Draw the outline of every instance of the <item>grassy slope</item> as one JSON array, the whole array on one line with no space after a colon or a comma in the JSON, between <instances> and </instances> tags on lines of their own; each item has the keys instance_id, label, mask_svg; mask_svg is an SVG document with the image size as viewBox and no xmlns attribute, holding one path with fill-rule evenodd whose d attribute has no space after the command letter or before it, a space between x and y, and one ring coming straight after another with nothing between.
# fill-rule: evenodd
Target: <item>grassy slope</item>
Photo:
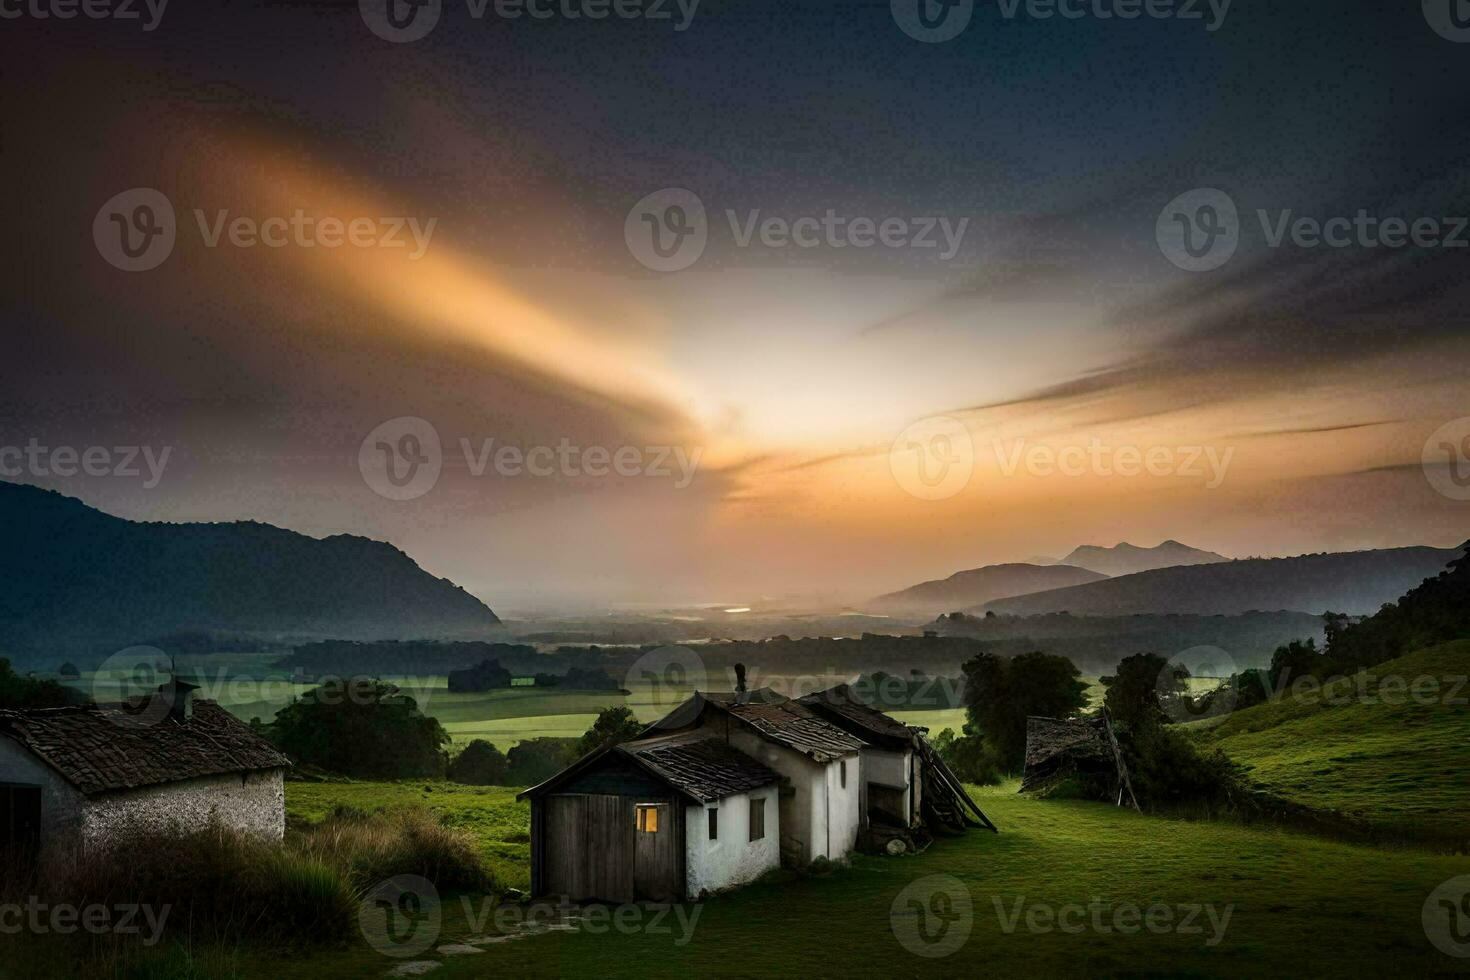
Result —
<instances>
[{"instance_id":1,"label":"grassy slope","mask_svg":"<svg viewBox=\"0 0 1470 980\"><path fill-rule=\"evenodd\" d=\"M1444 957L1427 942L1420 922L1422 904L1430 891L1451 876L1470 873L1470 858L1351 845L1283 831L1149 817L1095 803L1021 798L1013 785L974 791L1003 832L940 842L915 858L858 858L850 869L825 877L759 884L705 903L691 943L678 948L670 935L553 933L489 947L485 953L445 960L436 977L594 975L603 977L736 976L1180 976L1421 975L1464 971L1464 963ZM1223 942L1211 949L1203 936L1040 933L1003 932L993 904L997 897L1009 908L1022 896L1037 903L1210 903L1235 906ZM336 800L364 805L425 800L480 835L488 854L524 854L526 811L505 788L424 793L421 784L288 785L288 804L295 815L320 814ZM897 944L889 923L889 908L901 888L920 876L951 874L965 882L974 900L973 930L965 946L948 958L923 961ZM275 961L241 963L242 972L311 979L385 974L396 964L364 947ZM458 900L445 902L444 943L467 936L469 930Z\"/></svg>"},{"instance_id":2,"label":"grassy slope","mask_svg":"<svg viewBox=\"0 0 1470 980\"><path fill-rule=\"evenodd\" d=\"M1355 679L1313 696L1297 697L1288 692L1266 704L1237 712L1199 735L1208 744L1215 744L1248 768L1250 776L1278 796L1316 808L1337 810L1382 827L1406 833L1423 830L1470 840L1470 685L1447 679L1470 675L1470 640L1425 650L1371 669L1360 687ZM1433 704L1420 704L1411 692L1414 680L1426 677L1439 680ZM1404 679L1404 691L1380 690L1380 681L1390 676Z\"/></svg>"}]
</instances>

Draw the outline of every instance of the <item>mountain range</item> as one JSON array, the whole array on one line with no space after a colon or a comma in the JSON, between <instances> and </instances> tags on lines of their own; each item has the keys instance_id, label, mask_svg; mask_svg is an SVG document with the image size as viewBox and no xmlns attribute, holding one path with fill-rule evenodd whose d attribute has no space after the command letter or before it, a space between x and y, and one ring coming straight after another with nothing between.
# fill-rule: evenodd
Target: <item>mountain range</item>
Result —
<instances>
[{"instance_id":1,"label":"mountain range","mask_svg":"<svg viewBox=\"0 0 1470 980\"><path fill-rule=\"evenodd\" d=\"M1407 548L1240 560L1156 569L1084 584L990 601L965 611L1021 615L1039 615L1066 611L1075 615L1112 616L1147 614L1231 615L1256 610L1290 610L1314 613L1330 611L1359 615L1370 614L1437 574L1460 553L1459 549Z\"/></svg>"},{"instance_id":2,"label":"mountain range","mask_svg":"<svg viewBox=\"0 0 1470 980\"><path fill-rule=\"evenodd\" d=\"M486 638L500 622L491 609L454 583L427 573L403 552L386 543L348 534L319 539L259 522L199 523L134 522L105 514L73 498L31 486L0 482L0 523L5 529L7 546L0 553L0 656L106 652L168 634L196 631L367 639L404 638Z\"/></svg>"},{"instance_id":3,"label":"mountain range","mask_svg":"<svg viewBox=\"0 0 1470 980\"><path fill-rule=\"evenodd\" d=\"M868 608L893 614L929 616L986 603L998 599L1098 581L1107 577L1095 571L1064 565L1043 566L1025 563L1007 563L960 571L944 579L925 582L900 591L880 596L867 604Z\"/></svg>"}]
</instances>

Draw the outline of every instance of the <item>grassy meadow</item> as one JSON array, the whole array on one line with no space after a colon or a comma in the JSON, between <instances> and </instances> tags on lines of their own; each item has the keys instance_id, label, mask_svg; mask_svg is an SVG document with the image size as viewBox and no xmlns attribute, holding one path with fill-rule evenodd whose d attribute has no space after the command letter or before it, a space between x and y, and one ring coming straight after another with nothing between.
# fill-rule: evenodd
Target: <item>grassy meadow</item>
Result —
<instances>
[{"instance_id":1,"label":"grassy meadow","mask_svg":"<svg viewBox=\"0 0 1470 980\"><path fill-rule=\"evenodd\" d=\"M1332 810L1397 836L1429 835L1470 843L1470 682L1470 640L1427 649L1374 667L1361 676L1339 679L1323 689L1287 690L1266 704L1235 712L1201 731L1199 737L1243 765L1252 780L1285 799L1318 809Z\"/></svg>"},{"instance_id":2,"label":"grassy meadow","mask_svg":"<svg viewBox=\"0 0 1470 980\"><path fill-rule=\"evenodd\" d=\"M856 857L851 866L823 876L781 877L702 903L688 943L678 945L682 932L554 931L444 954L432 949L414 960L441 963L433 977L596 975L638 977L702 974L725 976L769 975L777 959L781 975L842 976L1301 976L1306 963L1314 974L1450 975L1467 969L1430 945L1420 920L1424 900L1441 881L1470 872L1470 857L1342 843L1278 829L1155 818L1093 802L1022 798L1013 784L971 790L1002 831L941 840L919 857ZM364 807L424 804L472 833L507 886L525 887L528 808L514 801L515 790L413 783L291 784L287 804L293 821L320 819L338 802ZM934 874L957 878L970 895L969 938L950 955L931 959L911 955L897 938L910 925L890 910L905 887ZM245 973L268 968L274 976L307 978L386 975L399 964L365 945L274 961L241 960ZM1115 906L1212 906L1221 932L1202 911L1200 933L1123 934L1109 926ZM1063 932L1029 909L1096 903L1108 910L1101 921L1112 931ZM440 946L481 936L458 896L445 896ZM470 897L468 912L483 913L479 896ZM1018 901L1024 915L1008 932ZM760 962L748 958L759 940Z\"/></svg>"}]
</instances>

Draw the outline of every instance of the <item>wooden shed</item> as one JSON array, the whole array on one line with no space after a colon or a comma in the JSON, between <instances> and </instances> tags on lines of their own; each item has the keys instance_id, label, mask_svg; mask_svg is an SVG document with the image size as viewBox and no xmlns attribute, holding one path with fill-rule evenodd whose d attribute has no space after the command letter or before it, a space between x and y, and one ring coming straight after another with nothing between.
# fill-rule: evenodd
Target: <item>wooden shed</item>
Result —
<instances>
[{"instance_id":1,"label":"wooden shed","mask_svg":"<svg viewBox=\"0 0 1470 980\"><path fill-rule=\"evenodd\" d=\"M518 795L531 802L532 892L583 901L627 902L683 900L746 882L779 865L778 773L707 733L695 732L639 740L594 751L547 781Z\"/></svg>"}]
</instances>

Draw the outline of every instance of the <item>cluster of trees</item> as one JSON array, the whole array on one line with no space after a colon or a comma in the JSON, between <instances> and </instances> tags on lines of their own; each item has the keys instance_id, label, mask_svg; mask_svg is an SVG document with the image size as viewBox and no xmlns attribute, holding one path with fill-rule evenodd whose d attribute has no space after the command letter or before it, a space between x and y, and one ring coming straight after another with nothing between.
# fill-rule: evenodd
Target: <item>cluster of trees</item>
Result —
<instances>
[{"instance_id":1,"label":"cluster of trees","mask_svg":"<svg viewBox=\"0 0 1470 980\"><path fill-rule=\"evenodd\" d=\"M1193 700L1188 689L1189 671L1154 653L1141 653L1122 659L1114 675L1100 678L1106 689L1104 702L1129 771L1135 794L1150 809L1212 809L1238 806L1251 795L1241 770L1218 749L1204 753L1186 734L1171 725L1176 720L1208 712L1210 701L1222 697L1218 691ZM1087 794L1102 799L1115 791L1111 784L1087 787Z\"/></svg>"},{"instance_id":2,"label":"cluster of trees","mask_svg":"<svg viewBox=\"0 0 1470 980\"><path fill-rule=\"evenodd\" d=\"M255 719L251 725L301 766L362 779L449 778L458 782L480 785L532 785L545 780L589 751L636 737L643 727L625 705L602 710L589 730L579 738L539 738L523 740L505 753L486 740L474 740L456 755L449 752L451 738L437 720L422 713L415 700L395 686L375 679L335 679L307 692L279 711L270 725Z\"/></svg>"},{"instance_id":3,"label":"cluster of trees","mask_svg":"<svg viewBox=\"0 0 1470 980\"><path fill-rule=\"evenodd\" d=\"M443 773L445 749L451 738L438 721L421 713L415 700L390 683L368 678L337 678L305 693L276 713L273 724L257 727L278 747L299 764L349 776L368 779L396 779L438 775Z\"/></svg>"},{"instance_id":4,"label":"cluster of trees","mask_svg":"<svg viewBox=\"0 0 1470 980\"><path fill-rule=\"evenodd\" d=\"M542 782L583 756L605 745L616 744L635 738L644 727L625 706L602 709L592 727L578 739L545 737L520 741L505 754L487 740L475 739L448 762L447 775L453 781L467 784L526 786Z\"/></svg>"},{"instance_id":5,"label":"cluster of trees","mask_svg":"<svg viewBox=\"0 0 1470 980\"><path fill-rule=\"evenodd\" d=\"M982 652L963 663L963 696L968 720L958 736L950 728L940 733L934 747L961 779L978 783L996 783L1004 776L1020 772L1024 768L1027 718L1033 715L1061 718L1073 717L1086 706L1086 687L1076 666L1066 658L1035 651L1008 658Z\"/></svg>"},{"instance_id":6,"label":"cluster of trees","mask_svg":"<svg viewBox=\"0 0 1470 980\"><path fill-rule=\"evenodd\" d=\"M1199 710L1188 692L1189 672L1154 653L1141 653L1122 659L1114 675L1101 678L1106 690L1104 701L1139 800L1150 808L1227 806L1247 793L1238 769L1221 752L1205 753L1170 723ZM964 663L966 722L960 734L946 728L935 741L935 748L962 779L978 783L993 783L1024 770L1027 717L1069 718L1078 716L1087 705L1086 688L1075 665L1067 658L1037 651L1009 658L983 652ZM1080 794L1092 798L1111 798L1116 792L1115 775L1102 773L1081 777Z\"/></svg>"},{"instance_id":7,"label":"cluster of trees","mask_svg":"<svg viewBox=\"0 0 1470 980\"><path fill-rule=\"evenodd\" d=\"M86 699L80 693L53 680L17 675L8 659L0 658L0 709L30 709L59 707L81 703Z\"/></svg>"},{"instance_id":8,"label":"cluster of trees","mask_svg":"<svg viewBox=\"0 0 1470 980\"><path fill-rule=\"evenodd\" d=\"M1353 673L1434 645L1470 638L1470 540L1462 546L1462 552L1439 576L1426 580L1394 603L1386 604L1378 613L1356 622L1344 614L1329 613L1324 616L1326 641L1321 651L1313 644L1289 644L1275 651L1269 676L1276 687L1308 674L1320 679Z\"/></svg>"}]
</instances>

